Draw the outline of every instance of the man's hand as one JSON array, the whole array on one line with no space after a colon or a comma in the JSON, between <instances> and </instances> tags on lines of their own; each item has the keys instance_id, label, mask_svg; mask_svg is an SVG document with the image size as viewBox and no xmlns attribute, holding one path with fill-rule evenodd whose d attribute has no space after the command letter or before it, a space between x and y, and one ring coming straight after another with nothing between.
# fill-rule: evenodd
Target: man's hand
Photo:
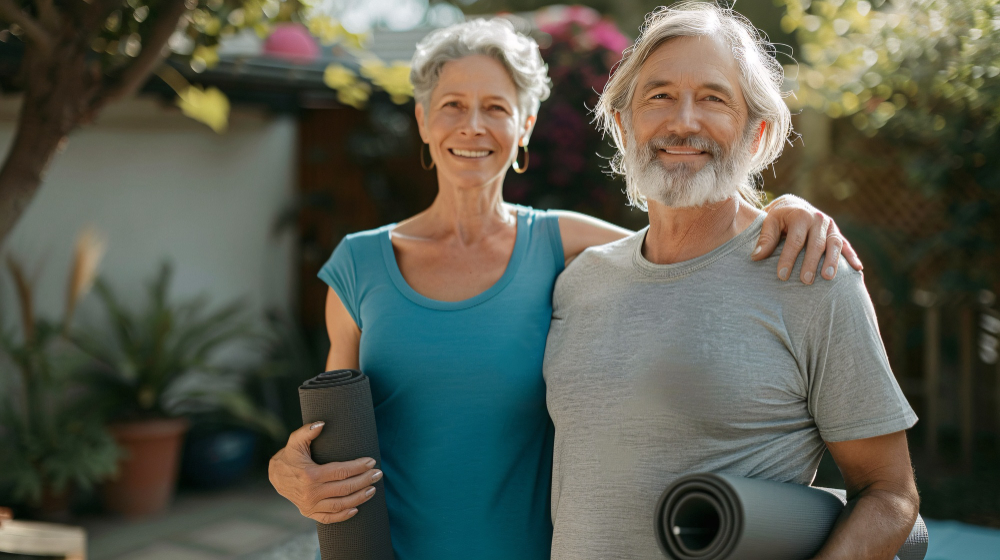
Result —
<instances>
[{"instance_id":1,"label":"man's hand","mask_svg":"<svg viewBox=\"0 0 1000 560\"><path fill-rule=\"evenodd\" d=\"M767 213L758 243L753 255L753 260L760 260L771 255L777 246L783 234L786 238L784 248L778 262L778 275L781 280L787 280L801 251L804 247L806 251L799 279L806 284L812 284L821 256L826 255L821 274L825 279L830 280L836 276L840 257L842 253L853 268L859 271L864 268L852 246L841 234L834 220L801 198L793 195L783 195L764 208Z\"/></svg>"},{"instance_id":2,"label":"man's hand","mask_svg":"<svg viewBox=\"0 0 1000 560\"><path fill-rule=\"evenodd\" d=\"M346 462L335 462L319 465L312 461L310 450L311 442L322 432L323 422L304 425L289 436L287 445L270 459L268 472L270 482L280 494L297 506L302 515L325 524L340 522L353 517L357 512L357 506L369 500L376 492L372 485L382 477L382 472L373 468L376 463L372 458L361 458Z\"/></svg>"},{"instance_id":3,"label":"man's hand","mask_svg":"<svg viewBox=\"0 0 1000 560\"><path fill-rule=\"evenodd\" d=\"M910 533L918 514L919 500L908 450L905 433L901 431L883 436L851 441L827 443L827 447L844 477L849 501L824 546L814 560L892 560Z\"/></svg>"}]
</instances>

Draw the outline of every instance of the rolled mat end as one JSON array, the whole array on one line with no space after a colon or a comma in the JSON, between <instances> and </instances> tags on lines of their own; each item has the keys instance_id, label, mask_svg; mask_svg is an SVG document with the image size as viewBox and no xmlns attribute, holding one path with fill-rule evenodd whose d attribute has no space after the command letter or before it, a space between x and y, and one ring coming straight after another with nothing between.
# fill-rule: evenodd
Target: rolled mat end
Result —
<instances>
[{"instance_id":1,"label":"rolled mat end","mask_svg":"<svg viewBox=\"0 0 1000 560\"><path fill-rule=\"evenodd\" d=\"M368 378L358 370L335 370L326 372L306 381L299 389L303 423L326 422L323 431L311 442L311 456L317 464L348 461L371 456L376 462L376 468L382 468L373 407ZM384 487L384 478L373 484L377 491L372 498L357 507L358 513L344 522L328 524L316 523L322 560L393 560L393 555Z\"/></svg>"},{"instance_id":2,"label":"rolled mat end","mask_svg":"<svg viewBox=\"0 0 1000 560\"><path fill-rule=\"evenodd\" d=\"M823 545L846 502L846 491L828 489L709 473L699 473L681 477L669 486L661 496L654 513L654 529L661 552L667 557L676 560L723 560L734 558L745 560L799 560L813 556ZM918 516L910 535L897 554L898 560L923 560L928 546L928 534L923 520Z\"/></svg>"}]
</instances>

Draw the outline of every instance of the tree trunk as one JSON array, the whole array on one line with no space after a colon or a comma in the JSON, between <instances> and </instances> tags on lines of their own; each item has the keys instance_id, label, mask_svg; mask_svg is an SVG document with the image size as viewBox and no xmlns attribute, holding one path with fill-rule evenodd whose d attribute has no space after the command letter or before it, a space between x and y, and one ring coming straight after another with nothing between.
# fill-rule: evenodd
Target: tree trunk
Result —
<instances>
[{"instance_id":1,"label":"tree trunk","mask_svg":"<svg viewBox=\"0 0 1000 560\"><path fill-rule=\"evenodd\" d=\"M63 13L47 28L36 23L31 25L37 34L51 33L51 37L41 37L42 41L27 40L21 69L25 87L16 135L0 173L0 248L35 195L50 161L68 134L82 124L91 121L106 104L135 93L162 61L164 47L186 10L185 0L165 0L156 11L156 25L145 38L142 53L113 77L104 77L98 61L87 59L91 52L91 42L110 12L120 5L120 0L88 0ZM18 18L31 18L25 13L19 13Z\"/></svg>"},{"instance_id":2,"label":"tree trunk","mask_svg":"<svg viewBox=\"0 0 1000 560\"><path fill-rule=\"evenodd\" d=\"M29 107L29 101L26 96L19 120L17 132L5 162L0 172L0 247L18 220L33 198L41 182L44 171L65 135L51 126L44 126Z\"/></svg>"},{"instance_id":3,"label":"tree trunk","mask_svg":"<svg viewBox=\"0 0 1000 560\"><path fill-rule=\"evenodd\" d=\"M0 246L14 227L38 189L45 171L61 142L81 121L86 114L86 109L99 90L101 77L93 63L86 60L90 34L89 30L65 28L46 50L28 42L21 64L24 87L23 99L14 140L0 173Z\"/></svg>"}]
</instances>

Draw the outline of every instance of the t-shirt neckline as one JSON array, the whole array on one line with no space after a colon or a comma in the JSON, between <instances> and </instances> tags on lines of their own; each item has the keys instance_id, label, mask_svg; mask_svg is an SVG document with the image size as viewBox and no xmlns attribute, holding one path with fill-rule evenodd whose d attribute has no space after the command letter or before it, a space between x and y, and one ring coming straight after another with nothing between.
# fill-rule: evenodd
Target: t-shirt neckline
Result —
<instances>
[{"instance_id":1,"label":"t-shirt neckline","mask_svg":"<svg viewBox=\"0 0 1000 560\"><path fill-rule=\"evenodd\" d=\"M766 214L761 214L744 230L718 247L707 253L693 259L669 264L658 264L648 261L642 254L642 248L650 226L646 226L633 237L632 260L635 269L646 275L664 279L677 278L685 276L710 265L753 240L759 235Z\"/></svg>"},{"instance_id":2,"label":"t-shirt neckline","mask_svg":"<svg viewBox=\"0 0 1000 560\"><path fill-rule=\"evenodd\" d=\"M527 220L528 208L512 204L517 212L517 219L515 243L512 253L502 276L489 288L470 298L457 301L447 301L432 299L421 294L412 288L404 278L399 268L391 242L391 233L396 224L391 224L385 227L380 239L383 256L388 273L397 290L410 301L426 308L451 311L469 308L480 304L490 299L503 290L513 279L520 265L527 247L528 227Z\"/></svg>"}]
</instances>

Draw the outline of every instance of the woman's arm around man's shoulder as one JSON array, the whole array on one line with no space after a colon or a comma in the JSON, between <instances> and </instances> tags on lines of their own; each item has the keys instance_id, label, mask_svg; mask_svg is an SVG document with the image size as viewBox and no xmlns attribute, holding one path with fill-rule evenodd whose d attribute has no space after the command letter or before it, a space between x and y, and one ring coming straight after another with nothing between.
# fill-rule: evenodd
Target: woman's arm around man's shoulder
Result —
<instances>
[{"instance_id":1,"label":"woman's arm around man's shoulder","mask_svg":"<svg viewBox=\"0 0 1000 560\"><path fill-rule=\"evenodd\" d=\"M782 237L786 237L785 246L779 259L777 270L780 280L788 280L787 271L791 270L799 254L805 249L801 281L809 285L816 279L806 275L807 271L816 271L821 258L825 255L822 276L829 280L836 276L840 254L844 255L853 268L860 270L864 267L848 241L842 236L834 220L798 196L784 194L763 209L767 214L753 259L760 260L772 255ZM616 241L630 235L632 231L593 217L571 211L555 210L550 212L558 217L566 265L587 248Z\"/></svg>"}]
</instances>

